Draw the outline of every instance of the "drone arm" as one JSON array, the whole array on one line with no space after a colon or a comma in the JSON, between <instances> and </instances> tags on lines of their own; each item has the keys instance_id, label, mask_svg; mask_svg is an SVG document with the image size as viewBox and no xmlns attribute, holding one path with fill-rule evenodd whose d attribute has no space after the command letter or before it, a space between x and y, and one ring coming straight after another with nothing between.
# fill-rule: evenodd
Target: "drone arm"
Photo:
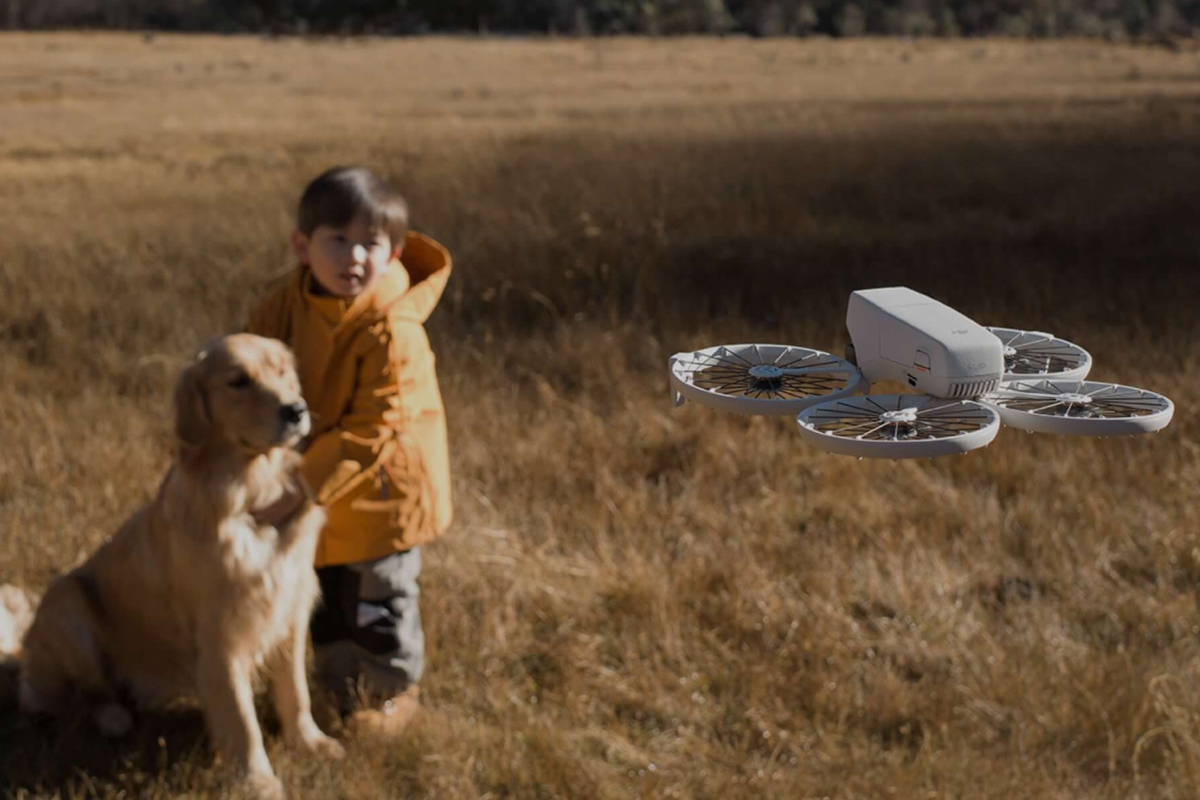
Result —
<instances>
[{"instance_id":1,"label":"drone arm","mask_svg":"<svg viewBox=\"0 0 1200 800\"><path fill-rule=\"evenodd\" d=\"M675 384L676 380L674 376L674 365L680 359L683 354L677 353L669 358L668 381L671 400L673 407L681 407L685 401L683 394L677 389Z\"/></svg>"}]
</instances>

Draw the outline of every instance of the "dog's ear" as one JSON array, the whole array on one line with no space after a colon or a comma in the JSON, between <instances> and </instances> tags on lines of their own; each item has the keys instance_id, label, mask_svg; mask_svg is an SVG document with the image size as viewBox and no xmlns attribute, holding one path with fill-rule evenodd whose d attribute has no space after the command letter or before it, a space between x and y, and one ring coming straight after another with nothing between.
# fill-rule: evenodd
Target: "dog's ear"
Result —
<instances>
[{"instance_id":1,"label":"dog's ear","mask_svg":"<svg viewBox=\"0 0 1200 800\"><path fill-rule=\"evenodd\" d=\"M181 373L174 391L175 431L180 458L185 461L198 452L211 434L212 422L205 390L204 379L206 350L196 356L196 360Z\"/></svg>"}]
</instances>

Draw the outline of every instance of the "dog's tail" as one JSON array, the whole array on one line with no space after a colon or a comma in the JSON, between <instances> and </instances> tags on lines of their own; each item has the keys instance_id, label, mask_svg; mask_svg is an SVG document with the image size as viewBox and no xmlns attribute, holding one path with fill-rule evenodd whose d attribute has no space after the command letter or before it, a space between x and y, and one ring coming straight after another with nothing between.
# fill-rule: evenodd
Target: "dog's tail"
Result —
<instances>
[{"instance_id":1,"label":"dog's tail","mask_svg":"<svg viewBox=\"0 0 1200 800\"><path fill-rule=\"evenodd\" d=\"M18 587L3 583L0 587L0 664L11 661L16 662L20 657L23 639L33 621L37 602L27 593Z\"/></svg>"}]
</instances>

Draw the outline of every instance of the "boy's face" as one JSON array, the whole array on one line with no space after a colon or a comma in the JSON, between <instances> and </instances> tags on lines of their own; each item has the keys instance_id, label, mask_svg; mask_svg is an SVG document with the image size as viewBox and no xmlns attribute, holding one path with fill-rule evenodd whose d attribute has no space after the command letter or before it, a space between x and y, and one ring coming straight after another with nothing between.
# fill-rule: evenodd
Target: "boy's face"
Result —
<instances>
[{"instance_id":1,"label":"boy's face","mask_svg":"<svg viewBox=\"0 0 1200 800\"><path fill-rule=\"evenodd\" d=\"M299 261L310 266L318 283L332 295L344 298L356 297L371 288L388 267L389 262L399 254L400 246L394 247L387 233L382 229L372 226L368 217L360 214L343 227L320 225L309 236L298 230L292 233L292 245Z\"/></svg>"}]
</instances>

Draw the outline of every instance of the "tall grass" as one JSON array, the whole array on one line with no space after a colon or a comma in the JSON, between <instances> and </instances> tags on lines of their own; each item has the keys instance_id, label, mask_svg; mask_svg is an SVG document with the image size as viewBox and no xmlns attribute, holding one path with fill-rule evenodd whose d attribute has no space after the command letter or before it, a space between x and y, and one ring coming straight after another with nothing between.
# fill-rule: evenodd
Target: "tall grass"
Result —
<instances>
[{"instance_id":1,"label":"tall grass","mask_svg":"<svg viewBox=\"0 0 1200 800\"><path fill-rule=\"evenodd\" d=\"M684 41L565 42L421 40L308 43L242 39L52 35L0 38L0 578L36 590L92 551L151 492L167 463L167 397L178 366L209 337L238 327L254 297L289 265L285 244L292 206L306 179L330 164L361 160L390 174L409 196L417 226L450 246L457 270L430 327L451 426L457 525L427 552L422 610L430 646L425 713L408 739L393 747L356 742L342 765L306 763L272 741L272 759L297 797L573 798L931 797L1188 798L1200 793L1200 609L1200 448L1194 406L1199 401L1200 61L1195 54L1085 44ZM787 420L730 417L667 403L666 360L672 352L729 341L774 341L842 351L847 293L875 285L908 285L948 302L985 324L1049 329L1092 350L1095 378L1155 388L1177 401L1176 421L1159 436L1084 441L1004 431L989 449L958 458L884 464L840 458L805 448ZM215 797L227 786L189 705L146 717L130 739L114 744L16 716L9 691L0 702L0 786L20 797Z\"/></svg>"}]
</instances>

